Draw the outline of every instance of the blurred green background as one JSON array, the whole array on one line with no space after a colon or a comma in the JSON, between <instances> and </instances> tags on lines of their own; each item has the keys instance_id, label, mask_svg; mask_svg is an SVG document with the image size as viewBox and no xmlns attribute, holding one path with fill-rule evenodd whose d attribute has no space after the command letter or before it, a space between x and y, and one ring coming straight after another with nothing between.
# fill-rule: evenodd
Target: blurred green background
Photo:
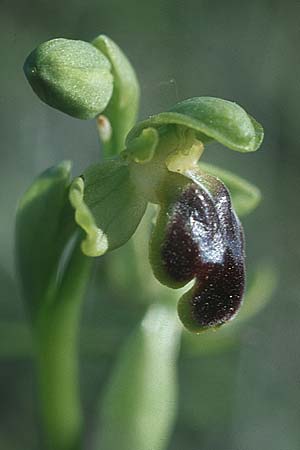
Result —
<instances>
[{"instance_id":1,"label":"blurred green background","mask_svg":"<svg viewBox=\"0 0 300 450\"><path fill-rule=\"evenodd\" d=\"M250 276L260 264L271 264L276 274L278 285L267 308L243 325L238 335L228 343L219 340L213 349L206 344L192 352L182 352L179 365L180 391L179 415L169 450L251 450L262 448L273 450L298 450L300 443L300 358L299 247L297 238L299 227L299 167L300 41L300 1L253 0L249 2L205 0L151 0L114 0L16 1L0 0L1 55L0 124L1 148L0 181L1 216L0 235L1 254L0 261L0 450L38 450L40 435L31 342L23 305L18 292L14 267L14 218L17 201L36 175L46 168L64 159L74 160L74 176L99 157L98 135L94 123L73 119L46 106L33 94L21 70L26 55L41 42L56 37L90 40L100 33L108 34L123 48L135 67L140 80L142 93L141 117L167 109L179 100L194 96L208 95L237 101L265 127L265 141L257 154L241 154L213 145L207 148L204 159L240 174L261 188L264 200L256 212L243 220L247 245L247 260ZM97 262L85 306L81 341L82 395L87 418L87 445L93 434L93 419L96 408L95 400L103 390L121 342L143 311L143 302L134 286L122 279L121 250Z\"/></svg>"}]
</instances>

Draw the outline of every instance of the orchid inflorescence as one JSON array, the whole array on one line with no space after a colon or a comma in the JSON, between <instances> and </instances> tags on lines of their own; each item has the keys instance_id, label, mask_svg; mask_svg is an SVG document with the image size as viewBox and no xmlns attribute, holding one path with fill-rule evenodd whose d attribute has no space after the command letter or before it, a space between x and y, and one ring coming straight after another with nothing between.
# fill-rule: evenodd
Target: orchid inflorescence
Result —
<instances>
[{"instance_id":1,"label":"orchid inflorescence","mask_svg":"<svg viewBox=\"0 0 300 450\"><path fill-rule=\"evenodd\" d=\"M100 36L91 43L64 39L55 39L40 45L26 60L25 72L33 89L44 102L72 116L83 119L96 118L106 157L104 161L94 164L69 183L69 169L64 168L62 179L67 195L60 206L59 214L70 205L74 208L73 218L69 211L67 220L75 226L65 225L73 233L79 228L85 233L81 240L81 251L89 257L100 256L125 244L135 232L145 212L148 203L158 205L159 209L150 241L150 260L155 277L169 288L180 288L195 279L194 285L179 299L178 310L180 319L189 330L196 332L221 325L233 317L241 305L245 284L245 261L243 229L236 213L248 214L259 202L259 191L249 183L230 173L199 161L206 144L216 141L233 150L241 152L253 152L260 146L263 138L263 128L236 103L211 97L195 97L178 103L168 111L150 117L130 128L136 117L139 92L136 76L128 60L116 44L106 36ZM18 216L22 223L22 206Z\"/></svg>"}]
</instances>

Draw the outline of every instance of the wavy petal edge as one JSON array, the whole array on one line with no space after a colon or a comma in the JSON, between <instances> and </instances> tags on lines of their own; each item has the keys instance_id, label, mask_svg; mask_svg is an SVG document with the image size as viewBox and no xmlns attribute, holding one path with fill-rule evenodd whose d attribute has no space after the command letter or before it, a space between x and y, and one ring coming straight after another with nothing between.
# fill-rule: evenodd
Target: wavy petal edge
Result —
<instances>
[{"instance_id":1,"label":"wavy petal edge","mask_svg":"<svg viewBox=\"0 0 300 450\"><path fill-rule=\"evenodd\" d=\"M95 257L100 256L107 252L108 248L108 240L106 235L96 224L92 213L84 201L84 180L80 177L76 177L71 184L69 194L69 199L71 204L75 210L75 222L85 231L86 235L85 239L81 242L81 250L86 256Z\"/></svg>"}]
</instances>

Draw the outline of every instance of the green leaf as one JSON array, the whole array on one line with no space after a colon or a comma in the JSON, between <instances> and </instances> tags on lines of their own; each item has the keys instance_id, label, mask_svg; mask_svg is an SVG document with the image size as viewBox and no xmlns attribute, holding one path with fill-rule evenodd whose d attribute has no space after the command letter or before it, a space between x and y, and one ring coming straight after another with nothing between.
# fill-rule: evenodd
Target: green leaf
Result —
<instances>
[{"instance_id":1,"label":"green leaf","mask_svg":"<svg viewBox=\"0 0 300 450\"><path fill-rule=\"evenodd\" d=\"M255 186L242 178L236 175L231 172L210 164L204 163L201 161L199 165L202 170L220 179L226 185L230 192L234 207L235 210L239 216L243 216L248 214L254 210L259 204L261 200L261 193L259 189Z\"/></svg>"},{"instance_id":2,"label":"green leaf","mask_svg":"<svg viewBox=\"0 0 300 450\"><path fill-rule=\"evenodd\" d=\"M112 95L113 87L113 77L111 71L111 65L107 58L102 53L89 43L77 40L59 39L53 39L38 46L27 58L24 65L24 71L31 86L40 99L49 105L76 118L85 119L93 118L102 112L106 107Z\"/></svg>"},{"instance_id":3,"label":"green leaf","mask_svg":"<svg viewBox=\"0 0 300 450\"><path fill-rule=\"evenodd\" d=\"M99 435L96 448L108 450L163 450L167 447L174 422L177 406L177 392L176 361L178 353L180 329L174 306L159 305L155 304L150 307L142 322L129 338L122 350L106 391L102 403Z\"/></svg>"},{"instance_id":4,"label":"green leaf","mask_svg":"<svg viewBox=\"0 0 300 450\"><path fill-rule=\"evenodd\" d=\"M103 141L106 154L111 156L121 152L124 148L126 135L134 124L136 119L139 105L139 101L140 91L138 81L134 69L125 55L122 51L111 39L104 35L100 35L91 42L98 49L107 57L111 64L114 83L113 95L106 109L103 114L110 121L112 134ZM102 135L101 120L99 126L100 138Z\"/></svg>"},{"instance_id":5,"label":"green leaf","mask_svg":"<svg viewBox=\"0 0 300 450\"><path fill-rule=\"evenodd\" d=\"M136 125L128 135L127 142L129 144L131 140L140 134L142 129L149 127L156 127L161 128L167 125L176 125L180 127L185 127L194 130L196 138L204 143L214 140L233 150L244 152L251 152L258 149L263 139L263 130L261 126L237 104L229 101L210 97L197 97L185 100L175 105L169 112L165 112L152 116L148 119Z\"/></svg>"},{"instance_id":6,"label":"green leaf","mask_svg":"<svg viewBox=\"0 0 300 450\"><path fill-rule=\"evenodd\" d=\"M75 210L75 219L77 223L86 233L86 237L82 244L82 251L88 256L99 256L122 245L127 242L135 231L145 211L147 204L146 200L138 192L135 185L132 180L129 167L126 162L117 160L112 160L103 163L94 165L87 169L81 178L76 178L71 185L70 194L70 200Z\"/></svg>"},{"instance_id":7,"label":"green leaf","mask_svg":"<svg viewBox=\"0 0 300 450\"><path fill-rule=\"evenodd\" d=\"M68 192L70 181L70 174L71 166L70 162L64 162L59 165L48 169L36 179L21 199L18 207L16 221L16 263L24 297L27 302L30 311L33 317L38 313L43 298L48 289L51 282L55 280L62 251L71 235L75 230L75 223L71 216L72 211L68 199Z\"/></svg>"}]
</instances>

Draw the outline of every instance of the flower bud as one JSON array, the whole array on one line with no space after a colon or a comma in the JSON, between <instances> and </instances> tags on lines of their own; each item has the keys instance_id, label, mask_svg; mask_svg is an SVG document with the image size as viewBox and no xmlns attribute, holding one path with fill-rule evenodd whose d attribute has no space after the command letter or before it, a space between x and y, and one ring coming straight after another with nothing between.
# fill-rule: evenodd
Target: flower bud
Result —
<instances>
[{"instance_id":1,"label":"flower bud","mask_svg":"<svg viewBox=\"0 0 300 450\"><path fill-rule=\"evenodd\" d=\"M38 46L27 58L24 65L25 74L31 86L40 99L49 105L76 118L85 119L93 118L102 112L106 107L112 95L113 87L113 77L111 73L111 65L108 59L99 50L89 43L77 40L69 40L60 38L48 41Z\"/></svg>"}]
</instances>

